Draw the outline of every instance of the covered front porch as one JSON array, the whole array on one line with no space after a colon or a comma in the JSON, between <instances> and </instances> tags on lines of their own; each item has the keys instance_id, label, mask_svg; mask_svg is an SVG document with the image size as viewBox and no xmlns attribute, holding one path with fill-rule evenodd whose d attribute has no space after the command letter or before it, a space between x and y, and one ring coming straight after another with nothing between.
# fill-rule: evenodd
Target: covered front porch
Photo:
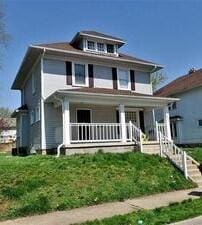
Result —
<instances>
[{"instance_id":1,"label":"covered front porch","mask_svg":"<svg viewBox=\"0 0 202 225\"><path fill-rule=\"evenodd\" d=\"M174 100L174 99L161 98L136 94L130 95L126 92L112 93L99 93L80 91L80 89L75 89L73 90L62 90L57 92L47 99L46 103L53 103L53 107L61 112L62 117L61 126L55 127L55 137L57 140L57 144L66 148L73 148L76 146L84 147L93 146L116 146L114 145L126 146L131 144L139 145L140 149L143 142L150 141L158 141L158 136L156 128L157 124L155 120L154 110L161 108L164 113L164 125L163 130L171 140L168 104Z\"/></svg>"}]
</instances>

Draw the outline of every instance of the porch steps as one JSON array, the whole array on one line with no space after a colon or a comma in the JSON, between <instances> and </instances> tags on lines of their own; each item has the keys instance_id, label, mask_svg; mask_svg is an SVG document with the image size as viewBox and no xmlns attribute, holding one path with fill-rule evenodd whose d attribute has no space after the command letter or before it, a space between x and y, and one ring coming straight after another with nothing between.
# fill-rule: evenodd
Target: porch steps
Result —
<instances>
[{"instance_id":1,"label":"porch steps","mask_svg":"<svg viewBox=\"0 0 202 225\"><path fill-rule=\"evenodd\" d=\"M200 187L202 187L202 174L200 170L198 164L197 166L197 162L190 157L188 157L186 163L187 161L187 172L190 179ZM147 141L149 142L144 142L142 148L142 152L148 154L160 154L160 145L158 142L154 141ZM173 161L177 163L179 162L180 164L181 158L183 156L179 155L169 155L171 161Z\"/></svg>"},{"instance_id":2,"label":"porch steps","mask_svg":"<svg viewBox=\"0 0 202 225\"><path fill-rule=\"evenodd\" d=\"M142 152L148 154L159 154L160 152L160 146L158 142L156 141L147 141L149 142L144 142L142 148Z\"/></svg>"}]
</instances>

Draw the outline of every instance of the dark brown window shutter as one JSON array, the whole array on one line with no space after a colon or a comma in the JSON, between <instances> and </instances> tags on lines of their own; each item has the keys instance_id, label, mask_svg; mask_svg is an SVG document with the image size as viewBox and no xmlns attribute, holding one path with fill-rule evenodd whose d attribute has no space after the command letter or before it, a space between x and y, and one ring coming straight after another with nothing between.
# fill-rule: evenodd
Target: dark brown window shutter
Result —
<instances>
[{"instance_id":1,"label":"dark brown window shutter","mask_svg":"<svg viewBox=\"0 0 202 225\"><path fill-rule=\"evenodd\" d=\"M112 73L113 85L113 89L118 89L117 80L117 68L112 68Z\"/></svg>"},{"instance_id":2,"label":"dark brown window shutter","mask_svg":"<svg viewBox=\"0 0 202 225\"><path fill-rule=\"evenodd\" d=\"M131 90L135 90L135 71L134 70L130 70L130 76L131 86Z\"/></svg>"},{"instance_id":3,"label":"dark brown window shutter","mask_svg":"<svg viewBox=\"0 0 202 225\"><path fill-rule=\"evenodd\" d=\"M72 85L72 62L68 61L66 61L66 79L67 85Z\"/></svg>"},{"instance_id":4,"label":"dark brown window shutter","mask_svg":"<svg viewBox=\"0 0 202 225\"><path fill-rule=\"evenodd\" d=\"M89 86L90 88L94 87L94 77L93 64L88 64L88 70L89 82Z\"/></svg>"}]
</instances>

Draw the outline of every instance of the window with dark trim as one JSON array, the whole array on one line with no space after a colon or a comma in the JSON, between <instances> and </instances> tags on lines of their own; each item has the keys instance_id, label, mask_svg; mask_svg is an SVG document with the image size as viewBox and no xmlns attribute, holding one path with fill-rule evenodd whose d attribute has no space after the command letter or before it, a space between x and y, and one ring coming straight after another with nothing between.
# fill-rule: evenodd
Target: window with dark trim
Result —
<instances>
[{"instance_id":1,"label":"window with dark trim","mask_svg":"<svg viewBox=\"0 0 202 225\"><path fill-rule=\"evenodd\" d=\"M87 46L89 50L95 50L95 42L91 41L87 41Z\"/></svg>"},{"instance_id":2,"label":"window with dark trim","mask_svg":"<svg viewBox=\"0 0 202 225\"><path fill-rule=\"evenodd\" d=\"M198 124L201 128L202 126L202 119L198 120Z\"/></svg>"},{"instance_id":3,"label":"window with dark trim","mask_svg":"<svg viewBox=\"0 0 202 225\"><path fill-rule=\"evenodd\" d=\"M97 43L97 50L103 52L104 52L105 48L104 47L104 43Z\"/></svg>"},{"instance_id":4,"label":"window with dark trim","mask_svg":"<svg viewBox=\"0 0 202 225\"><path fill-rule=\"evenodd\" d=\"M114 53L114 45L112 44L107 44L107 52L110 53Z\"/></svg>"}]
</instances>

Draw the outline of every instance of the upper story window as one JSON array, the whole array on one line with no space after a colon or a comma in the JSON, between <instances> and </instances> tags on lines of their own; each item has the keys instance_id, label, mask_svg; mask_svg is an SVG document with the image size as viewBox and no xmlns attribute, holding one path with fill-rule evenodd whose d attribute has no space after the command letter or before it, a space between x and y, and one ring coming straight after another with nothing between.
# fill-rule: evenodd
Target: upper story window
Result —
<instances>
[{"instance_id":1,"label":"upper story window","mask_svg":"<svg viewBox=\"0 0 202 225\"><path fill-rule=\"evenodd\" d=\"M119 69L118 72L118 85L119 89L121 89L128 90L129 88L129 71L126 69Z\"/></svg>"},{"instance_id":2,"label":"upper story window","mask_svg":"<svg viewBox=\"0 0 202 225\"><path fill-rule=\"evenodd\" d=\"M89 50L95 50L95 42L91 41L87 41L87 46Z\"/></svg>"},{"instance_id":3,"label":"upper story window","mask_svg":"<svg viewBox=\"0 0 202 225\"><path fill-rule=\"evenodd\" d=\"M105 48L104 43L97 43L97 50L103 52L105 51Z\"/></svg>"},{"instance_id":4,"label":"upper story window","mask_svg":"<svg viewBox=\"0 0 202 225\"><path fill-rule=\"evenodd\" d=\"M107 52L110 53L114 53L114 45L112 44L107 44Z\"/></svg>"},{"instance_id":5,"label":"upper story window","mask_svg":"<svg viewBox=\"0 0 202 225\"><path fill-rule=\"evenodd\" d=\"M75 63L74 66L74 84L77 85L81 86L85 86L87 82L86 79L87 78L86 73L86 66L85 64L81 64Z\"/></svg>"}]
</instances>

